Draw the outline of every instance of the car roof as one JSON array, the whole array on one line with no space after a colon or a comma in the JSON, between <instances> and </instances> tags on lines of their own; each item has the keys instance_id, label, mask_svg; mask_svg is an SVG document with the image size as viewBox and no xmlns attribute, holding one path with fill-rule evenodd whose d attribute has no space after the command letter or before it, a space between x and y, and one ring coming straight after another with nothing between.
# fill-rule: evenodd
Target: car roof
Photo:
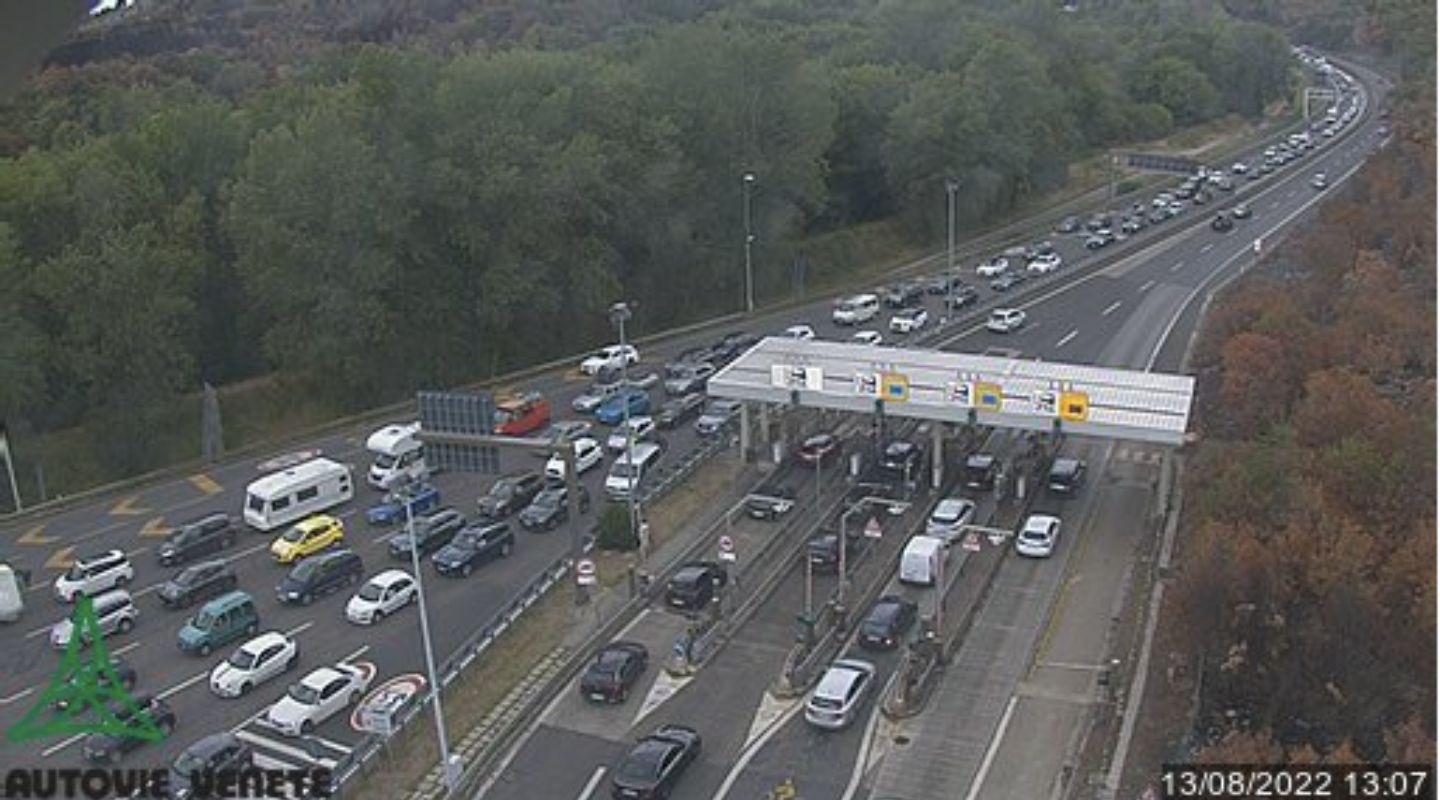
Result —
<instances>
[{"instance_id":1,"label":"car roof","mask_svg":"<svg viewBox=\"0 0 1440 800\"><path fill-rule=\"evenodd\" d=\"M323 666L314 670L301 679L301 684L314 689L322 689L338 678L351 677L346 673L342 672L330 666Z\"/></svg>"},{"instance_id":2,"label":"car roof","mask_svg":"<svg viewBox=\"0 0 1440 800\"><path fill-rule=\"evenodd\" d=\"M943 513L947 515L955 515L959 510L969 507L974 507L975 503L971 500L964 498L948 497L941 500L937 505L933 513L939 515Z\"/></svg>"},{"instance_id":3,"label":"car roof","mask_svg":"<svg viewBox=\"0 0 1440 800\"><path fill-rule=\"evenodd\" d=\"M254 653L265 649L274 644L289 641L288 637L277 631L269 631L258 635L247 641L242 644L239 649Z\"/></svg>"},{"instance_id":4,"label":"car roof","mask_svg":"<svg viewBox=\"0 0 1440 800\"><path fill-rule=\"evenodd\" d=\"M390 569L382 572L371 577L368 582L382 587L389 586L403 579L410 579L410 574L400 569Z\"/></svg>"},{"instance_id":5,"label":"car roof","mask_svg":"<svg viewBox=\"0 0 1440 800\"><path fill-rule=\"evenodd\" d=\"M295 527L302 530L307 531L330 525L337 519L327 514L317 514L296 523Z\"/></svg>"},{"instance_id":6,"label":"car roof","mask_svg":"<svg viewBox=\"0 0 1440 800\"><path fill-rule=\"evenodd\" d=\"M1024 526L1024 530L1031 530L1042 531L1046 530L1053 524L1059 524L1061 520L1057 517L1048 515L1035 514L1028 517Z\"/></svg>"},{"instance_id":7,"label":"car roof","mask_svg":"<svg viewBox=\"0 0 1440 800\"><path fill-rule=\"evenodd\" d=\"M866 675L866 671L856 666L862 662L848 660L841 660L831 664L821 679L814 692L815 696L844 698L852 684Z\"/></svg>"}]
</instances>

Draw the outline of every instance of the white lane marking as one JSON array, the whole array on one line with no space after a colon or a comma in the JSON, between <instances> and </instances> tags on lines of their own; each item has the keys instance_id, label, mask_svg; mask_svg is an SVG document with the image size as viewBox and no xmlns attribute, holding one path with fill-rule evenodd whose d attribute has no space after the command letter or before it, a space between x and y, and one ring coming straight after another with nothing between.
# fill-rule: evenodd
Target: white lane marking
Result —
<instances>
[{"instance_id":1,"label":"white lane marking","mask_svg":"<svg viewBox=\"0 0 1440 800\"><path fill-rule=\"evenodd\" d=\"M314 620L308 621L286 632L286 636L294 637L308 629L314 625Z\"/></svg>"},{"instance_id":2,"label":"white lane marking","mask_svg":"<svg viewBox=\"0 0 1440 800\"><path fill-rule=\"evenodd\" d=\"M1018 698L1013 694L1009 700L995 733L981 763L979 770L974 779L966 796L966 800L974 800L978 796L990 769L1013 713Z\"/></svg>"},{"instance_id":3,"label":"white lane marking","mask_svg":"<svg viewBox=\"0 0 1440 800\"><path fill-rule=\"evenodd\" d=\"M1063 337L1056 343L1055 347L1058 348L1062 347L1068 343L1078 335L1078 329L1073 329Z\"/></svg>"},{"instance_id":4,"label":"white lane marking","mask_svg":"<svg viewBox=\"0 0 1440 800\"><path fill-rule=\"evenodd\" d=\"M607 766L599 765L592 774L582 790L578 800L587 800L594 792L607 770Z\"/></svg>"},{"instance_id":5,"label":"white lane marking","mask_svg":"<svg viewBox=\"0 0 1440 800\"><path fill-rule=\"evenodd\" d=\"M801 700L797 698L786 700L775 698L770 692L766 691L762 695L760 704L752 719L752 723L742 746L742 750L769 730L776 719L782 718L789 709Z\"/></svg>"},{"instance_id":6,"label":"white lane marking","mask_svg":"<svg viewBox=\"0 0 1440 800\"><path fill-rule=\"evenodd\" d=\"M1183 268L1185 264L1184 260L1180 260L1170 267L1170 271L1176 272Z\"/></svg>"},{"instance_id":7,"label":"white lane marking","mask_svg":"<svg viewBox=\"0 0 1440 800\"><path fill-rule=\"evenodd\" d=\"M694 679L694 675L678 676L672 676L669 672L661 670L658 674L632 722L632 727L639 724L641 720L678 693Z\"/></svg>"},{"instance_id":8,"label":"white lane marking","mask_svg":"<svg viewBox=\"0 0 1440 800\"><path fill-rule=\"evenodd\" d=\"M253 546L233 554L223 559L226 563L237 561L253 553L269 547L272 542L261 542Z\"/></svg>"},{"instance_id":9,"label":"white lane marking","mask_svg":"<svg viewBox=\"0 0 1440 800\"><path fill-rule=\"evenodd\" d=\"M1105 309L1102 312L1102 316L1108 316L1123 305L1122 301L1117 300Z\"/></svg>"},{"instance_id":10,"label":"white lane marking","mask_svg":"<svg viewBox=\"0 0 1440 800\"><path fill-rule=\"evenodd\" d=\"M364 654L370 649L370 645L366 644L358 648L350 654L338 660L341 662L350 662Z\"/></svg>"},{"instance_id":11,"label":"white lane marking","mask_svg":"<svg viewBox=\"0 0 1440 800\"><path fill-rule=\"evenodd\" d=\"M141 643L137 641L135 641L112 650L109 652L113 656L120 656L139 647Z\"/></svg>"},{"instance_id":12,"label":"white lane marking","mask_svg":"<svg viewBox=\"0 0 1440 800\"><path fill-rule=\"evenodd\" d=\"M1214 243L1212 242L1206 244L1202 246L1200 252L1203 253L1209 252L1214 247Z\"/></svg>"},{"instance_id":13,"label":"white lane marking","mask_svg":"<svg viewBox=\"0 0 1440 800\"><path fill-rule=\"evenodd\" d=\"M84 739L87 734L77 734L62 741L41 752L42 757L48 757L79 742Z\"/></svg>"},{"instance_id":14,"label":"white lane marking","mask_svg":"<svg viewBox=\"0 0 1440 800\"><path fill-rule=\"evenodd\" d=\"M850 780L840 800L852 800L859 788L860 783L868 763L867 755L872 747L872 741L877 729L881 717L880 702L876 702L862 739Z\"/></svg>"},{"instance_id":15,"label":"white lane marking","mask_svg":"<svg viewBox=\"0 0 1440 800\"><path fill-rule=\"evenodd\" d=\"M207 678L210 674L210 670L205 670L159 693L156 697L162 700L166 699L186 689Z\"/></svg>"},{"instance_id":16,"label":"white lane marking","mask_svg":"<svg viewBox=\"0 0 1440 800\"><path fill-rule=\"evenodd\" d=\"M1155 284L1155 280L1150 280L1145 283L1139 288L1139 292L1144 292L1152 288Z\"/></svg>"},{"instance_id":17,"label":"white lane marking","mask_svg":"<svg viewBox=\"0 0 1440 800\"><path fill-rule=\"evenodd\" d=\"M769 739L789 722L803 707L802 703L797 702L785 715L777 719L771 728L744 750L727 775L721 786L714 795L712 800L723 800L754 757L763 747Z\"/></svg>"},{"instance_id":18,"label":"white lane marking","mask_svg":"<svg viewBox=\"0 0 1440 800\"><path fill-rule=\"evenodd\" d=\"M1280 200L1274 200L1269 203L1268 206L1271 209L1277 208L1280 204Z\"/></svg>"},{"instance_id":19,"label":"white lane marking","mask_svg":"<svg viewBox=\"0 0 1440 800\"><path fill-rule=\"evenodd\" d=\"M4 698L0 698L0 706L7 705L16 701L20 700L36 691L37 687L29 687Z\"/></svg>"}]
</instances>

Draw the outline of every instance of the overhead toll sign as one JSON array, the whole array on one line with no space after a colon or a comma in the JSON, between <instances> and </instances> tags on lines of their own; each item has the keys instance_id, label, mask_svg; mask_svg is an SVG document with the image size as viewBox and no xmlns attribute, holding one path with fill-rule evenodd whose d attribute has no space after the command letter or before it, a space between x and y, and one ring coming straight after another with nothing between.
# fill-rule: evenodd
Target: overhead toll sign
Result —
<instances>
[{"instance_id":1,"label":"overhead toll sign","mask_svg":"<svg viewBox=\"0 0 1440 800\"><path fill-rule=\"evenodd\" d=\"M1177 446L1184 443L1194 391L1193 377L1026 359L1007 354L971 354L907 348L883 348L883 364L876 363L877 348L848 342L768 338L712 376L706 390L713 397L873 414L878 400L885 401L886 414L900 417L1041 431L1053 430L1058 421L1070 435L1105 437ZM797 402L792 386L805 388Z\"/></svg>"}]
</instances>

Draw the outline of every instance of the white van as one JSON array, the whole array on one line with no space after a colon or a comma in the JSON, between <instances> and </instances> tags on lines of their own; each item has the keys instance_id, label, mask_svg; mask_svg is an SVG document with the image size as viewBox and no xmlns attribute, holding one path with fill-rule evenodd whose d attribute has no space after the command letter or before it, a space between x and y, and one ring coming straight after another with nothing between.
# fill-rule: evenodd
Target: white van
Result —
<instances>
[{"instance_id":1,"label":"white van","mask_svg":"<svg viewBox=\"0 0 1440 800\"><path fill-rule=\"evenodd\" d=\"M373 432L366 441L366 449L375 456L367 477L368 483L373 487L387 491L405 483L423 480L428 477L428 470L424 460L422 443L419 438L420 422L387 425Z\"/></svg>"},{"instance_id":2,"label":"white van","mask_svg":"<svg viewBox=\"0 0 1440 800\"><path fill-rule=\"evenodd\" d=\"M269 531L331 508L351 499L354 491L350 467L328 459L316 458L285 470L270 474L248 485L243 513L246 523L260 531Z\"/></svg>"},{"instance_id":3,"label":"white van","mask_svg":"<svg viewBox=\"0 0 1440 800\"><path fill-rule=\"evenodd\" d=\"M0 563L0 622L14 622L19 620L24 608L24 589L21 579L10 565Z\"/></svg>"},{"instance_id":4,"label":"white van","mask_svg":"<svg viewBox=\"0 0 1440 800\"><path fill-rule=\"evenodd\" d=\"M844 299L837 305L832 314L832 319L836 325L853 325L868 321L877 316L880 309L880 300L876 294L858 294Z\"/></svg>"},{"instance_id":5,"label":"white van","mask_svg":"<svg viewBox=\"0 0 1440 800\"><path fill-rule=\"evenodd\" d=\"M941 560L947 557L945 544L942 540L921 534L916 534L907 544L902 554L899 573L899 580L904 583L929 586L934 585L941 569Z\"/></svg>"},{"instance_id":6,"label":"white van","mask_svg":"<svg viewBox=\"0 0 1440 800\"><path fill-rule=\"evenodd\" d=\"M604 488L608 497L618 500L627 499L632 487L639 487L660 456L660 446L654 443L637 443L633 450L623 453L613 462L605 480Z\"/></svg>"}]
</instances>

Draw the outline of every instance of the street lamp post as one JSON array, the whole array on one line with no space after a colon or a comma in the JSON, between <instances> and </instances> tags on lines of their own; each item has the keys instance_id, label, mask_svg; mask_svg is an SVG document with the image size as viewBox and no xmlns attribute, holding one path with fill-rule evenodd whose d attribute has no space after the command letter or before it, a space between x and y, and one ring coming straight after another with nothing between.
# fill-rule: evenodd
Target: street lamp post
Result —
<instances>
[{"instance_id":1,"label":"street lamp post","mask_svg":"<svg viewBox=\"0 0 1440 800\"><path fill-rule=\"evenodd\" d=\"M422 639L435 723L442 764L442 772L448 796L452 796L458 788L458 771L452 763L441 701L441 687L437 677L424 588L419 558L419 546L416 539L412 504L407 497L402 500L406 514L406 524L417 596L418 612L420 616Z\"/></svg>"},{"instance_id":2,"label":"street lamp post","mask_svg":"<svg viewBox=\"0 0 1440 800\"><path fill-rule=\"evenodd\" d=\"M753 269L752 264L752 245L755 237L752 232L751 209L751 191L756 179L755 173L745 172L742 177L743 187L743 210L745 230L744 254L745 260L745 309L747 313L754 311Z\"/></svg>"},{"instance_id":3,"label":"street lamp post","mask_svg":"<svg viewBox=\"0 0 1440 800\"><path fill-rule=\"evenodd\" d=\"M633 537L639 535L634 463L634 432L630 422L630 387L628 379L628 360L626 332L626 322L631 318L632 314L629 304L623 301L612 303L610 310L611 321L618 327L619 342L622 353L621 370L621 383L624 400L622 407L622 418L626 436L626 457L630 462L627 466L627 503L629 518L629 528Z\"/></svg>"},{"instance_id":4,"label":"street lamp post","mask_svg":"<svg viewBox=\"0 0 1440 800\"><path fill-rule=\"evenodd\" d=\"M947 259L946 294L945 307L941 318L948 323L952 309L953 280L955 272L956 195L960 186L959 181L953 178L947 178L946 182L947 204Z\"/></svg>"}]
</instances>

